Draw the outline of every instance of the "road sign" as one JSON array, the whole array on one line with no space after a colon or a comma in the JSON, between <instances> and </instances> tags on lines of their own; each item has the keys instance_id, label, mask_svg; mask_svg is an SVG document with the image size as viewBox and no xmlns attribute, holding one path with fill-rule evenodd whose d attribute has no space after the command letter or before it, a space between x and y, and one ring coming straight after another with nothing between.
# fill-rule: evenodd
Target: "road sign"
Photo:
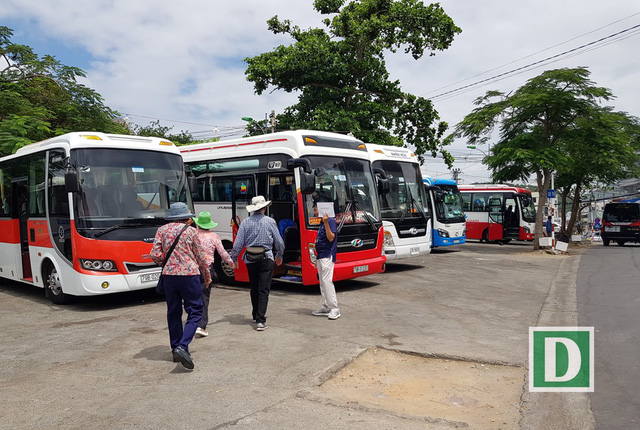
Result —
<instances>
[{"instance_id":1,"label":"road sign","mask_svg":"<svg viewBox=\"0 0 640 430\"><path fill-rule=\"evenodd\" d=\"M555 198L556 196L556 190L554 189L548 189L547 192L547 198L550 199Z\"/></svg>"}]
</instances>

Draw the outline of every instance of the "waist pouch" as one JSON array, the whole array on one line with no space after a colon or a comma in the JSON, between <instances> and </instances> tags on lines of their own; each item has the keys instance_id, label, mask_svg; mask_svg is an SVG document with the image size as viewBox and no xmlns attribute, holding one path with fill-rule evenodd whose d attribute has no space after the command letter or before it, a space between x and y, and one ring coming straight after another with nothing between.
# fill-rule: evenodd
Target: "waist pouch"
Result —
<instances>
[{"instance_id":1,"label":"waist pouch","mask_svg":"<svg viewBox=\"0 0 640 430\"><path fill-rule=\"evenodd\" d=\"M266 257L266 253L264 248L262 247L246 247L245 257L248 262L258 262L264 260Z\"/></svg>"}]
</instances>

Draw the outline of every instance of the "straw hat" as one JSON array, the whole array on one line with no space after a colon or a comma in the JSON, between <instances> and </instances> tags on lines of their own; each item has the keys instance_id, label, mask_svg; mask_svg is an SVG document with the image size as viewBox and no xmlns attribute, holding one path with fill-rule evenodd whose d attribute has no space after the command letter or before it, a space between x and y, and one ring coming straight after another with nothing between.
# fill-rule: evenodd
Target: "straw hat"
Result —
<instances>
[{"instance_id":1,"label":"straw hat","mask_svg":"<svg viewBox=\"0 0 640 430\"><path fill-rule=\"evenodd\" d=\"M203 229L208 230L215 228L219 224L212 221L210 212L206 211L201 211L198 217L194 217L193 219L195 223L199 227Z\"/></svg>"},{"instance_id":2,"label":"straw hat","mask_svg":"<svg viewBox=\"0 0 640 430\"><path fill-rule=\"evenodd\" d=\"M191 213L186 204L182 202L175 202L170 205L170 210L169 215L164 218L167 220L184 220L196 216L192 213Z\"/></svg>"},{"instance_id":3,"label":"straw hat","mask_svg":"<svg viewBox=\"0 0 640 430\"><path fill-rule=\"evenodd\" d=\"M249 212L254 212L271 205L272 201L266 201L264 197L265 196L258 195L260 196L253 197L252 200L251 205L246 206L246 210Z\"/></svg>"}]
</instances>

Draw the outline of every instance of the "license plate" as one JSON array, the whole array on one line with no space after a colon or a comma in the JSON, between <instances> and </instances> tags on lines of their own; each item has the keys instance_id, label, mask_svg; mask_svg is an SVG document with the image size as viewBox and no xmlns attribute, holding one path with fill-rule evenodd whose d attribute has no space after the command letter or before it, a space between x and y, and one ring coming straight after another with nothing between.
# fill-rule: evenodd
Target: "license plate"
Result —
<instances>
[{"instance_id":1,"label":"license plate","mask_svg":"<svg viewBox=\"0 0 640 430\"><path fill-rule=\"evenodd\" d=\"M460 243L460 240L454 240L453 243L456 244Z\"/></svg>"},{"instance_id":2,"label":"license plate","mask_svg":"<svg viewBox=\"0 0 640 430\"><path fill-rule=\"evenodd\" d=\"M361 266L357 266L353 268L353 273L360 273L368 271L368 265L363 265Z\"/></svg>"},{"instance_id":3,"label":"license plate","mask_svg":"<svg viewBox=\"0 0 640 430\"><path fill-rule=\"evenodd\" d=\"M301 270L289 270L288 269L287 274L295 276L302 276L302 274Z\"/></svg>"},{"instance_id":4,"label":"license plate","mask_svg":"<svg viewBox=\"0 0 640 430\"><path fill-rule=\"evenodd\" d=\"M415 255L419 254L420 249L418 248L420 247L413 247L411 248L410 249L410 253L411 255Z\"/></svg>"},{"instance_id":5,"label":"license plate","mask_svg":"<svg viewBox=\"0 0 640 430\"><path fill-rule=\"evenodd\" d=\"M151 282L156 281L159 279L161 272L157 272L155 273L144 274L140 275L140 281L143 283Z\"/></svg>"},{"instance_id":6,"label":"license plate","mask_svg":"<svg viewBox=\"0 0 640 430\"><path fill-rule=\"evenodd\" d=\"M607 231L612 232L620 232L620 227L618 226L608 226L606 229Z\"/></svg>"}]
</instances>

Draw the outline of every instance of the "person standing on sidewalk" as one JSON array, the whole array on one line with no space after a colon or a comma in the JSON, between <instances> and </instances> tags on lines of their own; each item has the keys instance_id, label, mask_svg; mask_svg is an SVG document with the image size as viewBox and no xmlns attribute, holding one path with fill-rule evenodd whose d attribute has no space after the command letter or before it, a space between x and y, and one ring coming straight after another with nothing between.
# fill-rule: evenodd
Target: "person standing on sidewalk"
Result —
<instances>
[{"instance_id":1,"label":"person standing on sidewalk","mask_svg":"<svg viewBox=\"0 0 640 430\"><path fill-rule=\"evenodd\" d=\"M322 222L319 228L315 244L316 256L316 266L317 268L321 294L323 301L322 305L320 309L311 313L316 316L327 316L328 319L335 320L341 316L337 301L337 297L333 280L334 267L337 253L337 226L334 218L325 213L323 213ZM314 204L315 215L319 216L317 204Z\"/></svg>"},{"instance_id":2,"label":"person standing on sidewalk","mask_svg":"<svg viewBox=\"0 0 640 430\"><path fill-rule=\"evenodd\" d=\"M214 278L214 266L215 252L217 251L220 257L228 264L233 266L234 264L224 247L219 236L210 230L216 227L218 223L212 221L210 212L206 211L202 211L193 220L198 227L198 237L205 251L206 258L212 281ZM212 284L202 283L202 290L203 310L201 320L196 331L196 336L203 337L209 336L206 328L209 320L209 307Z\"/></svg>"},{"instance_id":3,"label":"person standing on sidewalk","mask_svg":"<svg viewBox=\"0 0 640 430\"><path fill-rule=\"evenodd\" d=\"M251 287L252 318L256 322L256 331L263 331L268 327L266 323L266 314L274 265L281 265L284 251L284 243L277 227L275 220L265 215L266 208L271 205L271 201L266 201L264 196L255 196L246 209L253 214L241 222L230 257L235 263L234 268L238 268L237 259L243 248L247 248L242 260L246 263ZM275 263L273 252L274 246L276 248Z\"/></svg>"},{"instance_id":4,"label":"person standing on sidewalk","mask_svg":"<svg viewBox=\"0 0 640 430\"><path fill-rule=\"evenodd\" d=\"M157 231L150 256L155 263L163 267L162 276L167 305L167 319L171 346L174 362L180 362L186 369L194 369L194 363L187 348L194 336L202 315L203 308L200 275L202 275L206 284L212 283L208 269L204 250L197 236L196 229L188 226L194 214L190 212L186 204L181 202L171 203L169 215L165 219L171 222L160 227ZM187 320L183 327L182 318L182 307L187 312ZM168 260L164 260L175 241L176 245Z\"/></svg>"}]
</instances>

